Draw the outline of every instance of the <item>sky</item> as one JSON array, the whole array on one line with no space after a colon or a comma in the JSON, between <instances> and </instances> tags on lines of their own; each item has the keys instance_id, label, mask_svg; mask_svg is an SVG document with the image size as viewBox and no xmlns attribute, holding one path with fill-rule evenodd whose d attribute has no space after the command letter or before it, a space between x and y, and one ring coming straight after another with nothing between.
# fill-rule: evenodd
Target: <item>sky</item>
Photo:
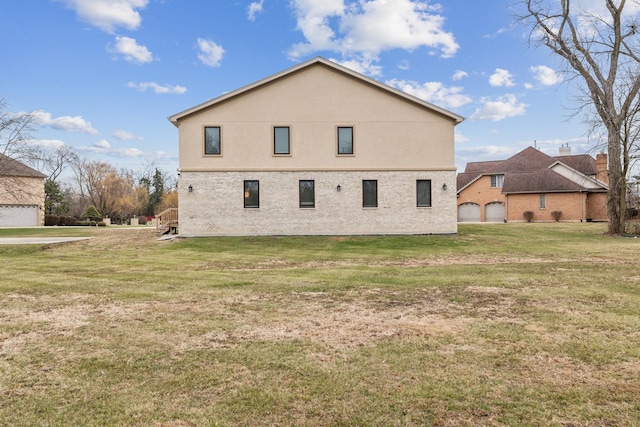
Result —
<instances>
[{"instance_id":1,"label":"sky","mask_svg":"<svg viewBox=\"0 0 640 427\"><path fill-rule=\"evenodd\" d=\"M32 112L37 126L31 143L52 148L67 145L84 158L108 162L116 167L137 170L154 166L174 174L178 167L178 132L167 117L320 55L466 118L455 130L456 165L461 172L468 161L503 160L531 145L556 156L561 145L569 144L573 154L591 153L599 141L589 138L586 126L573 114L572 83L563 81L558 60L547 50L528 46L528 29L514 24L513 0L79 0L13 0L3 2L0 23L0 95L13 113Z\"/></svg>"}]
</instances>

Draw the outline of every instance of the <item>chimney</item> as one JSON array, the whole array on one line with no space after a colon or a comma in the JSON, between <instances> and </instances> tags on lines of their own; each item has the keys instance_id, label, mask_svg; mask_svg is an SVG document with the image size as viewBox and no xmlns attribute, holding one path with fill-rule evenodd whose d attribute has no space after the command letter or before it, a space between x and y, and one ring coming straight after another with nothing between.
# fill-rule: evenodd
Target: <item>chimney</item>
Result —
<instances>
[{"instance_id":1,"label":"chimney","mask_svg":"<svg viewBox=\"0 0 640 427\"><path fill-rule=\"evenodd\" d=\"M608 159L607 154L603 153L596 154L596 179L608 185L609 184L608 167Z\"/></svg>"},{"instance_id":2,"label":"chimney","mask_svg":"<svg viewBox=\"0 0 640 427\"><path fill-rule=\"evenodd\" d=\"M559 149L559 155L562 156L567 156L571 155L571 148L570 148L568 143L565 145L564 143Z\"/></svg>"}]
</instances>

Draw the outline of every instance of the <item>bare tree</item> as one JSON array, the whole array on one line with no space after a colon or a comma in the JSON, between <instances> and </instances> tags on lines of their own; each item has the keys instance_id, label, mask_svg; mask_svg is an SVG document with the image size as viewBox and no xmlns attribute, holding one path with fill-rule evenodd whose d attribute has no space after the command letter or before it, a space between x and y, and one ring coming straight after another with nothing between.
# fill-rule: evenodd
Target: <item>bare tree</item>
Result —
<instances>
[{"instance_id":1,"label":"bare tree","mask_svg":"<svg viewBox=\"0 0 640 427\"><path fill-rule=\"evenodd\" d=\"M630 12L627 0L603 0L606 10L591 12L575 7L570 0L521 0L517 2L527 9L517 18L531 28L529 39L531 43L545 46L561 58L567 72L575 78L582 86L607 133L607 148L609 164L609 187L608 198L609 234L619 234L624 232L625 222L626 175L623 169L623 155L628 146L630 133L625 134L625 124L636 109L640 83L640 44L638 38L638 24Z\"/></svg>"}]
</instances>

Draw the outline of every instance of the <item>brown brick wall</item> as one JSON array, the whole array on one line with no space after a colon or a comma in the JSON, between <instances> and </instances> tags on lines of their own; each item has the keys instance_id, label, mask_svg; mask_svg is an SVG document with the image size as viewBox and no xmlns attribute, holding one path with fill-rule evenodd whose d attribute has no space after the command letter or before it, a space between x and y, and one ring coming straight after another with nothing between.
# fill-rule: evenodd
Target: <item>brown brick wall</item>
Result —
<instances>
[{"instance_id":1,"label":"brown brick wall","mask_svg":"<svg viewBox=\"0 0 640 427\"><path fill-rule=\"evenodd\" d=\"M561 221L578 221L586 219L586 202L587 198L585 193L546 193L546 208L540 209L539 204L541 195L537 194L512 194L507 196L507 221L524 221L523 212L528 211L532 211L535 215L533 221L555 221L551 213L555 211L562 211Z\"/></svg>"}]
</instances>

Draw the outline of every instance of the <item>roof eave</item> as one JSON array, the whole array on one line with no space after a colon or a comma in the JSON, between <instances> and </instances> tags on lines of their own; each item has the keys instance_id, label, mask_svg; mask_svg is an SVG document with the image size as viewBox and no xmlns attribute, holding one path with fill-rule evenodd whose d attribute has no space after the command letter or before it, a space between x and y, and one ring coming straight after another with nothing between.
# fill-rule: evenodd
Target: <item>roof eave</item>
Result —
<instances>
[{"instance_id":1,"label":"roof eave","mask_svg":"<svg viewBox=\"0 0 640 427\"><path fill-rule=\"evenodd\" d=\"M177 127L180 120L199 111L273 81L314 64L320 63L338 70L355 78L366 82L370 84L434 111L454 121L456 125L462 123L465 118L461 116L416 97L405 92L382 83L334 62L318 56L272 75L207 101L183 111L175 114L168 117L168 120Z\"/></svg>"}]
</instances>

